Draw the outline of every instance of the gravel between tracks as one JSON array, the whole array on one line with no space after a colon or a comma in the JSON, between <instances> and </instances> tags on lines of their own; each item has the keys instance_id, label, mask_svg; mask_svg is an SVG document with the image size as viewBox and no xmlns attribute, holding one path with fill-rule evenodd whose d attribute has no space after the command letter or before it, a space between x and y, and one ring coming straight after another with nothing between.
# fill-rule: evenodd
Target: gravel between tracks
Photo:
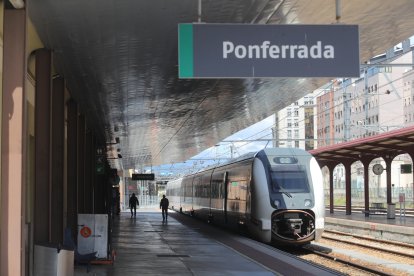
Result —
<instances>
[{"instance_id":1,"label":"gravel between tracks","mask_svg":"<svg viewBox=\"0 0 414 276\"><path fill-rule=\"evenodd\" d=\"M313 244L332 249L331 255L341 258L349 259L360 264L378 269L389 275L414 275L414 258L406 257L391 253L384 252L379 249L374 249L364 248L356 245L352 245L341 242L334 241L323 238L318 242ZM367 241L362 239L351 237L345 237L340 235L324 233L324 237L331 237L340 238L344 240L351 240L359 243L381 247L384 247L398 251L400 250L404 252L414 253L414 250L398 246L385 244L380 241L376 242L372 241ZM341 270L334 267L329 264L328 266L348 275L375 275L365 272L362 274L341 269ZM316 259L314 262L320 263ZM307 259L304 255L303 258Z\"/></svg>"}]
</instances>

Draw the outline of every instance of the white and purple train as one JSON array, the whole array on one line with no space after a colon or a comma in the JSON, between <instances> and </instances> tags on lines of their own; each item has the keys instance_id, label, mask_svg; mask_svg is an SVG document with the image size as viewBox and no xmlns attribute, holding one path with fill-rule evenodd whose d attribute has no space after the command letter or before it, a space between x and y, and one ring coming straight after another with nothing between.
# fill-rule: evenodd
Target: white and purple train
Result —
<instances>
[{"instance_id":1,"label":"white and purple train","mask_svg":"<svg viewBox=\"0 0 414 276\"><path fill-rule=\"evenodd\" d=\"M320 238L324 228L324 197L322 173L314 157L305 151L293 148L268 148L255 153L250 153L215 167L208 168L202 171L171 181L167 185L167 195L169 199L171 209L204 219L215 224L233 228L244 226L253 238L268 243L291 244L301 245Z\"/></svg>"}]
</instances>

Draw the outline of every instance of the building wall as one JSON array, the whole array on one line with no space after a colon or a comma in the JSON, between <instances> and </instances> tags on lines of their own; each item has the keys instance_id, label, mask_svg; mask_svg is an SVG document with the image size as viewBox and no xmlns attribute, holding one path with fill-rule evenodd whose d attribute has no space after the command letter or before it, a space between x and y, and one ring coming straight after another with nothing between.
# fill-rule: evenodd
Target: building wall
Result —
<instances>
[{"instance_id":1,"label":"building wall","mask_svg":"<svg viewBox=\"0 0 414 276\"><path fill-rule=\"evenodd\" d=\"M335 131L334 124L334 91L330 89L325 91L319 91L323 93L323 94L317 97L316 104L317 112L316 110L317 124L317 136L318 138L317 143L317 147L321 147L325 146L332 145L334 140L334 129Z\"/></svg>"},{"instance_id":2,"label":"building wall","mask_svg":"<svg viewBox=\"0 0 414 276\"><path fill-rule=\"evenodd\" d=\"M313 149L315 134L314 127L315 123L314 116L314 94L311 93L295 102L283 109L277 112L274 129L276 140L274 144L275 147L293 147L305 149Z\"/></svg>"},{"instance_id":3,"label":"building wall","mask_svg":"<svg viewBox=\"0 0 414 276\"><path fill-rule=\"evenodd\" d=\"M373 62L384 62L390 66L372 66L367 68L360 78L339 80L332 83L331 88L326 91L316 98L317 106L317 123L318 147L370 136L402 127L409 122L414 122L414 110L412 90L412 78L411 73L407 72L408 68L399 64L412 64L413 56L411 49L405 42L404 50L390 51L379 57L374 58Z\"/></svg>"},{"instance_id":4,"label":"building wall","mask_svg":"<svg viewBox=\"0 0 414 276\"><path fill-rule=\"evenodd\" d=\"M410 126L414 125L414 69L410 69L412 70L409 70L403 74L403 87L404 117L404 125L409 126Z\"/></svg>"},{"instance_id":5,"label":"building wall","mask_svg":"<svg viewBox=\"0 0 414 276\"><path fill-rule=\"evenodd\" d=\"M331 90L325 92L317 98L317 119L318 147L329 145L328 141L330 133L329 128L334 128L333 140L337 143L374 135L407 126L414 125L414 67L401 66L401 64L413 64L413 46L403 42L403 47L396 51L392 49L385 54L373 59L373 63L382 62L390 66L374 66L367 68L360 78L354 79L337 80L332 86ZM411 164L412 160L405 154L397 157L392 164L392 180L393 188L392 195L394 202L399 192L411 191L412 183L412 174L400 174L401 164ZM370 197L385 198L386 176L385 172L379 176L374 175L372 171L373 164L380 163L385 167L383 159L377 159L370 163L369 171L370 175L370 186L373 190ZM354 199L359 198L355 202L363 202L363 198L358 197L357 193L363 190L363 165L357 161L352 167L353 174L352 185ZM342 166L338 166L334 172L334 184L336 193L344 192L345 178ZM330 126L330 120L333 115L334 120Z\"/></svg>"}]
</instances>

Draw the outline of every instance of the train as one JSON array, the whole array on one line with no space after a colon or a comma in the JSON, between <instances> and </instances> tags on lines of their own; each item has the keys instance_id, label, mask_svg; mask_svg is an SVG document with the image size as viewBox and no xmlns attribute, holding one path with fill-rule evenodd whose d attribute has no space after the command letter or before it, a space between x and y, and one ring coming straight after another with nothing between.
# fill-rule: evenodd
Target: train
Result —
<instances>
[{"instance_id":1,"label":"train","mask_svg":"<svg viewBox=\"0 0 414 276\"><path fill-rule=\"evenodd\" d=\"M236 229L243 229L248 232L251 237L264 243L291 245L304 245L320 238L324 228L325 213L323 182L322 172L315 158L306 151L295 148L267 148L259 151L246 154L222 164L210 167L202 170L168 182L166 188L166 193L170 203L170 209L199 218L218 225Z\"/></svg>"}]
</instances>

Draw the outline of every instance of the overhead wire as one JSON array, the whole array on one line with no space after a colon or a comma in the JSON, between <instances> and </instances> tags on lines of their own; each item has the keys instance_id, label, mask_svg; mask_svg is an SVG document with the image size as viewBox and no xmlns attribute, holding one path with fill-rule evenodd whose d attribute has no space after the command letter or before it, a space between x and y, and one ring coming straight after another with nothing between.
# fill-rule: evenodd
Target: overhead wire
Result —
<instances>
[{"instance_id":1,"label":"overhead wire","mask_svg":"<svg viewBox=\"0 0 414 276\"><path fill-rule=\"evenodd\" d=\"M375 96L376 94L368 94L358 93L356 97L351 97L332 106L327 109L331 110L350 101L354 101L361 98L365 98L369 95ZM396 56L384 59L379 62L368 64L366 65L370 68L380 65L387 61L394 60L402 56ZM243 139L246 140L252 138L265 131L271 130L275 125L271 125L273 126L267 127L260 131ZM384 84L378 86L378 90L386 86L404 78L402 75L401 77L391 80ZM364 76L357 78L347 85L347 87L354 86L358 82L367 77L365 74ZM245 141L241 140L240 142L245 144L239 146L235 146L236 150L256 141ZM317 97L326 92L329 89L321 89L318 94L312 96L314 102ZM278 119L278 123L288 118L288 114L282 118ZM258 138L255 140L261 139L272 134L273 133L268 133ZM399 99L395 99L389 102L385 102L378 106L378 107L398 100ZM335 83L333 79L328 87L331 89ZM204 98L199 104L192 112L191 114L196 111L199 105L206 99ZM164 147L168 145L169 140L160 151L157 155L161 153ZM297 106L297 108L302 108L308 105L302 104L304 105ZM216 153L216 158L211 159L216 159L221 156L224 156L224 154L217 155ZM181 126L180 129L191 116L190 115ZM296 122L298 123L303 122L306 118L303 119ZM286 130L289 126L283 128L277 130ZM319 114L316 113L312 115L313 118ZM174 137L179 131L179 130L172 136ZM394 117L388 121L390 121L397 117ZM295 141L295 137L290 140ZM222 142L226 142L225 138ZM345 80L341 81L344 82ZM389 66L392 67L392 65ZM367 72L367 70L364 71ZM292 107L295 108L295 106Z\"/></svg>"},{"instance_id":2,"label":"overhead wire","mask_svg":"<svg viewBox=\"0 0 414 276\"><path fill-rule=\"evenodd\" d=\"M360 98L364 98L369 95L375 96L380 94L360 94L358 93L357 97L352 97L341 102L328 108L327 110L331 110L349 101L354 101ZM406 77L402 76L391 80L384 84L378 86L378 90ZM270 130L274 127L270 126L244 139L245 140L251 138L264 131ZM251 141L245 141L241 140L240 142L245 144L238 146L238 148L243 147L251 143L257 142L253 140ZM347 87L351 86L355 84L365 77L364 76L354 80L354 81L350 83ZM385 102L378 106L382 106L391 103L395 101L399 101L401 99L393 99L393 100ZM313 96L313 100L321 94L324 93L328 89L325 89L320 91L317 95ZM256 139L262 139L267 136L271 135L271 133L268 133ZM392 121L400 116L399 113L398 115L389 119L388 122ZM280 122L290 117L287 115L282 118L278 120ZM302 108L307 106L304 104L297 107L298 108ZM283 130L289 128L291 128L287 126L278 130ZM318 116L319 113L316 113L311 116L313 117ZM298 123L302 122L307 119L303 119L298 121ZM394 89L400 89L403 87L397 87ZM295 141L295 137L290 140ZM331 87L332 88L334 82L332 82ZM414 70L410 73L410 74L414 73ZM223 142L227 142L224 139ZM327 111L325 110L324 114ZM296 106L292 106L295 108Z\"/></svg>"}]
</instances>

